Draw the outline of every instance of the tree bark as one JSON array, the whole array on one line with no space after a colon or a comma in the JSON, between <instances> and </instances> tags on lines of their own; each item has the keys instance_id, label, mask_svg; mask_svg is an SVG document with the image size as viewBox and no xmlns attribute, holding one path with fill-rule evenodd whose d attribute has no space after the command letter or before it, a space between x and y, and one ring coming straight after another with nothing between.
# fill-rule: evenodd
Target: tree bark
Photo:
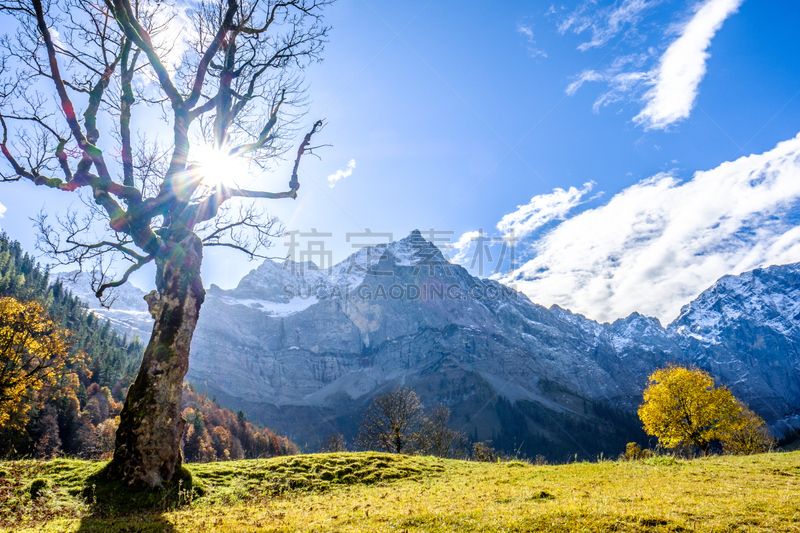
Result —
<instances>
[{"instance_id":1,"label":"tree bark","mask_svg":"<svg viewBox=\"0 0 800 533\"><path fill-rule=\"evenodd\" d=\"M129 389L116 437L116 449L108 470L110 475L132 485L156 487L169 480L180 470L182 462L180 443L186 422L181 413L182 384L188 367L191 342L205 294L200 275L202 256L202 242L194 233L187 231L181 235L175 235L164 238L164 245L156 257L156 289L145 297L155 321L152 334L136 379Z\"/></svg>"}]
</instances>

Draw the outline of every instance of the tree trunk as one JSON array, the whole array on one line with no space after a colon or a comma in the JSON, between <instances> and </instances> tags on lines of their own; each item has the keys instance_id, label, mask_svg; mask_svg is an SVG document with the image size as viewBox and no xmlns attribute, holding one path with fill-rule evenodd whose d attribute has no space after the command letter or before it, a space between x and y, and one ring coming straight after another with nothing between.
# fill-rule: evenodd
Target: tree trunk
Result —
<instances>
[{"instance_id":1,"label":"tree trunk","mask_svg":"<svg viewBox=\"0 0 800 533\"><path fill-rule=\"evenodd\" d=\"M164 251L156 257L157 272L156 279L157 291L153 291L145 297L155 321L152 336L146 349L137 378L129 389L125 404L121 412L114 456L109 467L109 474L130 484L156 487L169 480L180 470L182 462L180 444L186 422L182 416L181 405L183 379L188 369L191 342L205 294L200 275L202 256L202 242L193 232L165 239Z\"/></svg>"}]
</instances>

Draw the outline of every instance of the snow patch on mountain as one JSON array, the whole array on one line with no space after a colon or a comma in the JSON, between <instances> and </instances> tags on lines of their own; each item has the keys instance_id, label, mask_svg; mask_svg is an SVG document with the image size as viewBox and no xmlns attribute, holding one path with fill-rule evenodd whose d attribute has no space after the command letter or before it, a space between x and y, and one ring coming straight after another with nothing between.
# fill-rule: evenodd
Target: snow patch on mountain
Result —
<instances>
[{"instance_id":1,"label":"snow patch on mountain","mask_svg":"<svg viewBox=\"0 0 800 533\"><path fill-rule=\"evenodd\" d=\"M92 276L86 272L75 271L64 273L57 273L56 278L68 290L85 304L91 312L100 318L108 321L118 332L131 338L137 334L145 344L149 339L152 331L153 321L144 298L145 293L140 289L129 283L110 290L111 298L110 307L103 307L92 289Z\"/></svg>"},{"instance_id":2,"label":"snow patch on mountain","mask_svg":"<svg viewBox=\"0 0 800 533\"><path fill-rule=\"evenodd\" d=\"M314 297L295 297L284 303L280 303L268 300L250 299L237 299L229 297L224 297L220 299L225 303L231 305L244 305L258 310L275 317L285 317L305 310L319 302L319 299Z\"/></svg>"}]
</instances>

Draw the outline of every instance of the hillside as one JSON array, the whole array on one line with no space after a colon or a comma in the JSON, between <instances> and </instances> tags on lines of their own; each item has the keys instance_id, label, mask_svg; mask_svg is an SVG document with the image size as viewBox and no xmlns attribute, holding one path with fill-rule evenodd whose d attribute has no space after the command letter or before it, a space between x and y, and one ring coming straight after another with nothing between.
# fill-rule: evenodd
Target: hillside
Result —
<instances>
[{"instance_id":1,"label":"hillside","mask_svg":"<svg viewBox=\"0 0 800 533\"><path fill-rule=\"evenodd\" d=\"M795 497L800 487L800 452L737 457L725 456L686 461L664 456L633 462L576 463L558 466L534 466L523 462L483 463L370 453L306 455L288 458L190 465L194 486L187 482L173 492L144 495L107 485L90 475L102 469L103 463L61 460L48 462L26 461L0 463L0 532L104 532L142 531L159 532L299 532L322 531L376 532L513 531L548 532L578 531L591 532L746 531L755 533L796 530L800 506ZM141 509L147 503L156 509Z\"/></svg>"},{"instance_id":2,"label":"hillside","mask_svg":"<svg viewBox=\"0 0 800 533\"><path fill-rule=\"evenodd\" d=\"M0 296L40 302L59 326L69 330L72 343L70 362L58 384L58 389L30 400L33 405L31 418L21 431L0 427L0 454L5 457L24 456L48 457L59 454L89 457L105 454L113 444L114 420L128 387L136 375L144 347L136 337L130 340L113 329L109 323L88 312L84 304L59 282L50 283L48 272L40 267L18 244L2 234L0 238Z\"/></svg>"},{"instance_id":3,"label":"hillside","mask_svg":"<svg viewBox=\"0 0 800 533\"><path fill-rule=\"evenodd\" d=\"M117 288L109 289L112 301L110 307L102 307L91 288L91 274L87 272L72 271L67 273L60 273L55 277L62 285L85 304L91 312L102 319L106 320L120 333L132 338L136 334L144 344L149 340L152 330L153 321L144 298L144 292L131 284L127 283Z\"/></svg>"},{"instance_id":4,"label":"hillside","mask_svg":"<svg viewBox=\"0 0 800 533\"><path fill-rule=\"evenodd\" d=\"M55 390L44 391L30 400L32 416L21 430L0 427L0 457L31 457L49 458L63 455L93 459L109 457L113 449L118 417L128 389L138 371L144 347L136 336L130 341L114 329L119 323L112 314L108 320L92 311L64 285L75 286L66 276L58 276L51 285L49 273L5 235L0 235L0 297L9 296L22 301L36 300L42 303L56 322L71 332L72 350L71 361L60 378ZM187 461L210 461L273 456L298 453L294 443L247 419L244 413L234 413L222 407L204 394L186 386L183 396L184 416L188 419L185 455ZM122 291L122 301L136 306L136 289L131 287L129 291ZM88 284L86 274L76 277ZM91 298L91 293L84 290L80 295Z\"/></svg>"}]
</instances>

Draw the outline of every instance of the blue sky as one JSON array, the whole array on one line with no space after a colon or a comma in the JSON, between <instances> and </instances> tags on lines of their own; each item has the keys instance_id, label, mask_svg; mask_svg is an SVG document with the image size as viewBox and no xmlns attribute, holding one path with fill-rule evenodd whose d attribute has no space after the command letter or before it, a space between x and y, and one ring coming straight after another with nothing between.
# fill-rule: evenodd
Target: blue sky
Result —
<instances>
[{"instance_id":1,"label":"blue sky","mask_svg":"<svg viewBox=\"0 0 800 533\"><path fill-rule=\"evenodd\" d=\"M289 230L331 232L325 243L337 261L353 251L345 236L349 232L390 232L399 239L415 228L451 231L452 243L464 244L447 253L471 266L477 230L499 239L515 231L517 271L504 264L494 275L546 306L556 303L599 320L612 320L637 310L669 322L684 304L719 277L770 264L800 261L800 235L797 223L800 175L800 58L796 52L800 2L641 0L549 2L494 2L339 0L326 14L333 30L321 64L312 66L305 74L311 100L306 121L324 118L327 124L318 140L333 144L302 164L300 199L270 204ZM26 184L6 184L0 191L0 202L5 208L0 227L32 250L35 237L27 217L42 208L42 197ZM204 282L231 288L254 264L227 252L207 251ZM64 208L67 201L48 194L47 208ZM141 272L133 282L146 288L153 273ZM284 164L273 179L283 184L289 172ZM491 248L495 262L503 243L498 240ZM284 242L277 241L274 255L285 254Z\"/></svg>"}]
</instances>

